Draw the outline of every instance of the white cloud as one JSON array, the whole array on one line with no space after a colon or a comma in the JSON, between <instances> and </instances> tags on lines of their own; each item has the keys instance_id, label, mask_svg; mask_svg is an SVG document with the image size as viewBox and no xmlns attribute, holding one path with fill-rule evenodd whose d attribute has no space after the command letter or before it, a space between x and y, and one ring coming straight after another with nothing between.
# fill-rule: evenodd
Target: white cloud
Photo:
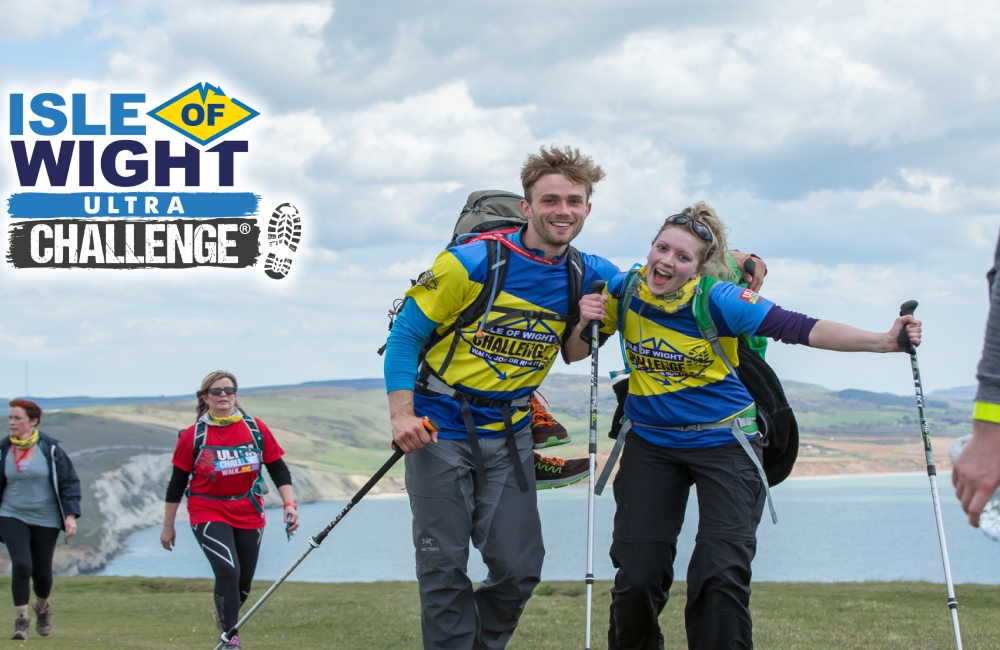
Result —
<instances>
[{"instance_id":1,"label":"white cloud","mask_svg":"<svg viewBox=\"0 0 1000 650\"><path fill-rule=\"evenodd\" d=\"M380 361L373 353L385 335L385 311L446 242L467 192L490 187L517 190L521 160L541 144L571 144L594 156L607 172L578 247L626 265L641 258L662 217L698 200L708 200L730 225L733 245L763 255L772 266L764 292L788 307L873 328L883 327L903 299L918 297L928 339L921 355L929 387L970 383L985 316L983 274L989 266L1000 219L1000 186L996 172L1000 61L994 54L1000 7L988 3L911 1L798 4L767 1L728 7L634 2L590 6L578 13L530 2L508 3L502 15L466 2L431 5L311 2L121 3L109 8L68 1L1 4L0 39L47 38L58 29L69 35L38 74L32 62L16 62L23 83L92 94L94 116L107 115L101 95L122 90L166 98L198 81L211 81L262 112L239 132L251 140L251 153L236 164L239 180L265 196L264 213L277 200L291 200L302 209L305 238L289 279L276 284L238 273L31 273L0 270L0 300L11 312L0 331L0 376L18 385L24 358L31 358L44 394L178 392L203 375L207 361L235 369L246 385L380 374ZM893 359L817 353L775 346L774 358L787 376L842 387L907 390L907 371ZM224 304L235 297L256 306L235 324ZM78 55L106 74L65 73ZM68 28L94 16L101 25L82 37Z\"/></svg>"},{"instance_id":2,"label":"white cloud","mask_svg":"<svg viewBox=\"0 0 1000 650\"><path fill-rule=\"evenodd\" d=\"M0 0L0 39L22 40L40 36L58 35L62 30L73 26L85 19L92 10L91 3L87 0L33 0L29 2L18 0Z\"/></svg>"},{"instance_id":3,"label":"white cloud","mask_svg":"<svg viewBox=\"0 0 1000 650\"><path fill-rule=\"evenodd\" d=\"M148 83L152 81L162 83L214 74L237 80L246 87L266 88L275 93L300 93L318 73L317 58L322 48L321 30L333 13L331 2L280 2L246 3L222 2L205 3L186 0L156 5L163 19L133 28L130 23L115 24L124 46L111 56L110 71L115 78Z\"/></svg>"}]
</instances>

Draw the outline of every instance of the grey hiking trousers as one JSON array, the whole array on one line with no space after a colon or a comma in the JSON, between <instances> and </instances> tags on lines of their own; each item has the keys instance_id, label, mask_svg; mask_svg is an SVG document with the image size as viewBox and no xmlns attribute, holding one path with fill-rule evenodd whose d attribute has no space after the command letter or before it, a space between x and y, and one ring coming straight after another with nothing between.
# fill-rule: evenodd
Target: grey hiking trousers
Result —
<instances>
[{"instance_id":1,"label":"grey hiking trousers","mask_svg":"<svg viewBox=\"0 0 1000 650\"><path fill-rule=\"evenodd\" d=\"M475 490L473 476L474 466L468 440L441 440L405 456L405 479L413 517L413 533L420 598L423 642L425 650L497 650L507 647L524 606L539 581L544 552L536 497L530 429L526 428L515 435L529 490L520 492L504 437L479 440L486 472L479 491ZM470 538L489 570L486 580L475 591L467 574Z\"/></svg>"}]
</instances>

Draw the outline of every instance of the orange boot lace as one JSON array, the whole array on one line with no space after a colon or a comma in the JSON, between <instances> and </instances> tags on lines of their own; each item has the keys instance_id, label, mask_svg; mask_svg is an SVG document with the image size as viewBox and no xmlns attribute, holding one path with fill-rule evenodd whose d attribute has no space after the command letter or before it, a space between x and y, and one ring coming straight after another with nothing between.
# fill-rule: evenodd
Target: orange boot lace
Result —
<instances>
[{"instance_id":1,"label":"orange boot lace","mask_svg":"<svg viewBox=\"0 0 1000 650\"><path fill-rule=\"evenodd\" d=\"M534 428L545 424L550 426L558 424L554 417L543 407L539 398L545 401L545 405L549 407L549 404L543 395L536 391L529 404L531 408L532 414L531 426Z\"/></svg>"}]
</instances>

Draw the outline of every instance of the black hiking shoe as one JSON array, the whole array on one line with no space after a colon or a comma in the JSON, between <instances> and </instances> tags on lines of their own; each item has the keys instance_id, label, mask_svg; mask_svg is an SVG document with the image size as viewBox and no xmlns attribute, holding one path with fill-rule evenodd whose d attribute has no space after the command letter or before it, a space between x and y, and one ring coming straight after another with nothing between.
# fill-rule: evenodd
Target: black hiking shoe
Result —
<instances>
[{"instance_id":1,"label":"black hiking shoe","mask_svg":"<svg viewBox=\"0 0 1000 650\"><path fill-rule=\"evenodd\" d=\"M30 619L26 617L15 617L15 630L9 639L16 640L27 640L30 626Z\"/></svg>"},{"instance_id":2,"label":"black hiking shoe","mask_svg":"<svg viewBox=\"0 0 1000 650\"><path fill-rule=\"evenodd\" d=\"M534 449L542 449L569 443L571 440L566 429L543 407L541 402L545 398L536 392L530 401L531 417L531 429Z\"/></svg>"},{"instance_id":3,"label":"black hiking shoe","mask_svg":"<svg viewBox=\"0 0 1000 650\"><path fill-rule=\"evenodd\" d=\"M589 458L564 460L559 458L542 456L536 452L534 456L535 461L536 489L543 489L558 488L576 483L589 476Z\"/></svg>"},{"instance_id":4,"label":"black hiking shoe","mask_svg":"<svg viewBox=\"0 0 1000 650\"><path fill-rule=\"evenodd\" d=\"M36 632L42 636L47 636L52 631L52 615L50 602L46 602L45 607L39 610L37 601L36 600L32 607L36 614Z\"/></svg>"}]
</instances>

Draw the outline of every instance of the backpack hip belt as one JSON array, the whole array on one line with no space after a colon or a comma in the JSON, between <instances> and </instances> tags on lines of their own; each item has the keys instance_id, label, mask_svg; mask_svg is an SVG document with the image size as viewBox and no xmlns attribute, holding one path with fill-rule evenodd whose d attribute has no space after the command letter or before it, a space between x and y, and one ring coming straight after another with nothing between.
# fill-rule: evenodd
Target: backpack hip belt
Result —
<instances>
[{"instance_id":1,"label":"backpack hip belt","mask_svg":"<svg viewBox=\"0 0 1000 650\"><path fill-rule=\"evenodd\" d=\"M777 516L774 508L769 486L765 471L761 462L753 451L747 438L743 433L742 428L756 423L756 417L737 417L713 423L701 423L676 427L666 427L643 424L638 425L659 430L682 431L699 431L723 428L728 422L731 432L752 461L760 477L764 487L766 500L773 523L777 523ZM626 419L620 431L607 463L595 487L595 493L600 495L610 476L611 470L617 460L625 441L626 434L634 428L631 420Z\"/></svg>"},{"instance_id":2,"label":"backpack hip belt","mask_svg":"<svg viewBox=\"0 0 1000 650\"><path fill-rule=\"evenodd\" d=\"M475 469L474 482L477 489L481 488L481 481L486 477L486 472L476 427L470 406L499 408L503 419L507 449L511 459L515 475L521 492L529 491L516 443L511 416L511 407L519 409L527 407L530 402L531 395L513 400L496 400L468 394L454 388L430 372L425 364L421 364L421 379L415 384L415 391L422 394L443 395L454 399L460 403L460 408L465 426Z\"/></svg>"}]
</instances>

